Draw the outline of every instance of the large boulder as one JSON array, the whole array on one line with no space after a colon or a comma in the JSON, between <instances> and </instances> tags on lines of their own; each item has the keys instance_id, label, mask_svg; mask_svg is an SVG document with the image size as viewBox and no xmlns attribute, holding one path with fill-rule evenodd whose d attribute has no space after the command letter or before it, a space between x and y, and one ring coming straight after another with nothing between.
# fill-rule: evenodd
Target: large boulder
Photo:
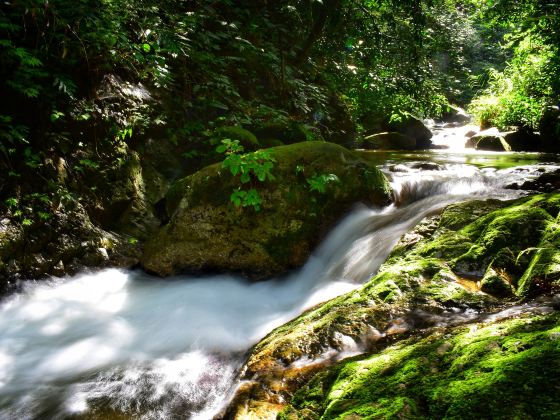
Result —
<instances>
[{"instance_id":1,"label":"large boulder","mask_svg":"<svg viewBox=\"0 0 560 420\"><path fill-rule=\"evenodd\" d=\"M546 150L556 152L560 150L560 108L557 106L550 106L545 109L539 123L539 129L543 142L543 144Z\"/></svg>"},{"instance_id":2,"label":"large boulder","mask_svg":"<svg viewBox=\"0 0 560 420\"><path fill-rule=\"evenodd\" d=\"M363 145L364 149L399 150L412 150L416 148L416 140L409 136L396 132L384 132L371 135L364 138Z\"/></svg>"},{"instance_id":3,"label":"large boulder","mask_svg":"<svg viewBox=\"0 0 560 420\"><path fill-rule=\"evenodd\" d=\"M505 140L500 132L497 128L489 128L478 133L472 136L466 141L465 146L467 148L473 148L477 150L496 151L511 151L511 147L509 145Z\"/></svg>"},{"instance_id":4,"label":"large boulder","mask_svg":"<svg viewBox=\"0 0 560 420\"><path fill-rule=\"evenodd\" d=\"M505 140L502 136L486 136L478 137L477 135L476 143L474 147L476 150L493 151L511 151L511 147Z\"/></svg>"},{"instance_id":5,"label":"large boulder","mask_svg":"<svg viewBox=\"0 0 560 420\"><path fill-rule=\"evenodd\" d=\"M315 307L270 333L254 347L242 371L242 378L249 380L234 399L227 414L233 417L275 415L289 400L301 416L307 411L311 418L321 418L327 405L322 404L327 398L338 399L339 393L332 391L331 385L338 374L331 375L326 387L314 388L313 396L303 386L314 374L330 376L333 363L346 352L363 352L367 358L393 343L413 335L415 339L411 343L404 342L405 353L418 368L406 368L401 356L395 365L385 363L390 353L381 353L381 374L366 363L355 372L372 372L371 378L393 378L381 394L371 394L370 380L355 382L352 396L344 397L335 413L352 412L365 405L375 408L383 405L383 398L392 398L393 392L406 393L412 373L430 391L430 384L441 380L441 392L445 391L448 376L438 374L450 364L431 363L423 358L451 353L457 361L456 373L464 372L463 363L477 363L478 358L460 357L463 346L470 343L476 348L492 350L487 344L477 345L477 341L457 341L439 329L442 325L459 326L458 334L462 334L463 323L474 322L464 333L476 331L478 319L473 314L484 311L492 313L505 305L513 305L516 299L523 299L560 292L560 249L558 229L560 206L560 195L548 194L507 202L495 200L469 202L448 206L441 215L427 218L412 231L403 236L376 275L360 288ZM414 351L418 335L430 331L437 335L424 344L430 344L421 354ZM494 383L509 398L517 399L521 394L509 390L512 383ZM510 334L507 329L498 328L501 342L525 342L524 338L515 336L508 340L503 334ZM505 311L503 318L512 317L511 334L515 334L516 311ZM542 370L542 366L527 364L527 378ZM440 404L433 400L433 409L450 406L455 402L451 399ZM546 390L547 401L555 401L556 390ZM474 368L472 378L487 371ZM430 412L437 417L444 417L444 410ZM547 349L548 338L542 340L542 349ZM305 393L305 403L297 396ZM516 383L515 387L523 387L524 382ZM375 410L358 412L372 414ZM516 360L522 368L522 358ZM407 371L395 377L395 372Z\"/></svg>"},{"instance_id":6,"label":"large boulder","mask_svg":"<svg viewBox=\"0 0 560 420\"><path fill-rule=\"evenodd\" d=\"M532 152L541 150L541 139L539 135L530 131L524 130L515 130L517 131L502 132L501 135L512 151L527 151Z\"/></svg>"},{"instance_id":7,"label":"large boulder","mask_svg":"<svg viewBox=\"0 0 560 420\"><path fill-rule=\"evenodd\" d=\"M237 207L230 200L232 192L241 187L239 176L235 177L220 164L211 165L190 176L178 181L167 196L166 205L169 221L145 246L142 264L147 271L163 276L171 275L183 271L228 271L239 272L251 279L263 279L302 265L327 231L356 203L360 201L372 205L384 205L390 202L391 192L387 180L379 170L350 151L336 144L321 142L305 142L268 149L269 155L275 159L273 173L275 180L261 183L253 179L252 184L258 191L261 201L259 210ZM310 188L317 182L322 183L323 188Z\"/></svg>"},{"instance_id":8,"label":"large boulder","mask_svg":"<svg viewBox=\"0 0 560 420\"><path fill-rule=\"evenodd\" d=\"M424 124L421 120L410 115L403 115L399 120L395 120L388 123L387 126L388 131L395 131L415 139L417 148L427 148L431 146L432 133Z\"/></svg>"}]
</instances>

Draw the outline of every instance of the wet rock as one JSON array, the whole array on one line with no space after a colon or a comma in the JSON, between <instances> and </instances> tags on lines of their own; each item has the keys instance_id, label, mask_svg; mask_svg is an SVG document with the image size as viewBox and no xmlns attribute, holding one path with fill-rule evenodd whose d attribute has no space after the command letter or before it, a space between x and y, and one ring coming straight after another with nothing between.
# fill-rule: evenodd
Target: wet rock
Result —
<instances>
[{"instance_id":1,"label":"wet rock","mask_svg":"<svg viewBox=\"0 0 560 420\"><path fill-rule=\"evenodd\" d=\"M499 137L500 133L498 129L493 127L479 132L470 137L466 142L465 145L466 148L475 148L479 140L484 137Z\"/></svg>"},{"instance_id":2,"label":"wet rock","mask_svg":"<svg viewBox=\"0 0 560 420\"><path fill-rule=\"evenodd\" d=\"M510 147L512 151L529 151L529 152L542 150L540 135L524 130L519 130L517 131L513 131L501 133L501 137L503 137L505 141Z\"/></svg>"},{"instance_id":3,"label":"wet rock","mask_svg":"<svg viewBox=\"0 0 560 420\"><path fill-rule=\"evenodd\" d=\"M59 260L53 267L51 272L52 274L53 275L57 277L61 277L65 275L65 273L66 273L64 264L62 260Z\"/></svg>"},{"instance_id":4,"label":"wet rock","mask_svg":"<svg viewBox=\"0 0 560 420\"><path fill-rule=\"evenodd\" d=\"M545 193L559 191L560 189L560 170L555 170L557 171L545 173L541 175L537 178L533 180L526 181L520 185L516 184L510 184L505 188L512 189L518 189L532 191L547 192Z\"/></svg>"},{"instance_id":5,"label":"wet rock","mask_svg":"<svg viewBox=\"0 0 560 420\"><path fill-rule=\"evenodd\" d=\"M387 124L388 131L394 131L415 139L416 141L416 148L422 149L423 148L429 148L431 144L432 133L424 124L421 120L410 115L406 116L403 116L400 121L394 121Z\"/></svg>"},{"instance_id":6,"label":"wet rock","mask_svg":"<svg viewBox=\"0 0 560 420\"><path fill-rule=\"evenodd\" d=\"M539 123L539 131L541 135L544 148L548 151L557 152L560 150L560 108L557 106L550 106L545 109Z\"/></svg>"},{"instance_id":7,"label":"wet rock","mask_svg":"<svg viewBox=\"0 0 560 420\"><path fill-rule=\"evenodd\" d=\"M147 271L165 276L184 271L237 271L252 279L262 279L302 265L314 247L340 217L358 202L382 205L390 202L390 186L379 170L345 148L331 143L317 142L305 142L269 149L270 153L276 160L273 172L275 180L256 184L261 202L259 212L250 207L235 207L230 200L232 192L241 187L240 180L219 164L213 165L177 182L166 198L166 210L171 221L146 243L142 264ZM321 175L329 175L332 182L326 183L324 192L310 191L308 179Z\"/></svg>"},{"instance_id":8,"label":"wet rock","mask_svg":"<svg viewBox=\"0 0 560 420\"><path fill-rule=\"evenodd\" d=\"M489 268L484 276L481 281L481 291L502 298L513 297L515 290L504 274L501 274L492 268Z\"/></svg>"},{"instance_id":9,"label":"wet rock","mask_svg":"<svg viewBox=\"0 0 560 420\"><path fill-rule=\"evenodd\" d=\"M416 162L418 163L413 163L410 168L430 171L439 171L444 169L442 165L436 163L430 162Z\"/></svg>"},{"instance_id":10,"label":"wet rock","mask_svg":"<svg viewBox=\"0 0 560 420\"><path fill-rule=\"evenodd\" d=\"M395 132L383 132L365 137L363 143L363 148L368 149L397 150L412 150L416 148L416 141L414 138Z\"/></svg>"},{"instance_id":11,"label":"wet rock","mask_svg":"<svg viewBox=\"0 0 560 420\"><path fill-rule=\"evenodd\" d=\"M131 266L138 262L140 245L131 243L125 237L104 231L92 223L84 209L77 202L74 209L61 209L53 214L49 220L28 227L24 227L7 219L0 221L0 292L9 292L19 279L38 279L53 275L60 277L66 274L71 274L85 267L103 267L108 265Z\"/></svg>"},{"instance_id":12,"label":"wet rock","mask_svg":"<svg viewBox=\"0 0 560 420\"><path fill-rule=\"evenodd\" d=\"M464 137L471 138L477 134L479 132L472 130L470 130L465 133Z\"/></svg>"},{"instance_id":13,"label":"wet rock","mask_svg":"<svg viewBox=\"0 0 560 420\"><path fill-rule=\"evenodd\" d=\"M502 136L482 136L478 135L471 138L470 140L475 142L474 147L476 150L495 151L511 151L511 147L509 145Z\"/></svg>"}]
</instances>

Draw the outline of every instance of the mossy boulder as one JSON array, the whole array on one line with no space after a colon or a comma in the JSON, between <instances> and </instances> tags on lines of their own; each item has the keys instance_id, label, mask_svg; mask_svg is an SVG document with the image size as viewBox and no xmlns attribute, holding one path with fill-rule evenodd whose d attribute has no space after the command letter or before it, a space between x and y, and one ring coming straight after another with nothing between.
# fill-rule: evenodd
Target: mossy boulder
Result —
<instances>
[{"instance_id":1,"label":"mossy boulder","mask_svg":"<svg viewBox=\"0 0 560 420\"><path fill-rule=\"evenodd\" d=\"M364 138L362 147L365 149L396 150L412 150L416 148L416 140L409 136L396 132L384 132L371 135Z\"/></svg>"},{"instance_id":2,"label":"mossy boulder","mask_svg":"<svg viewBox=\"0 0 560 420\"><path fill-rule=\"evenodd\" d=\"M252 151L257 150L260 146L259 140L257 138L252 132L240 126L227 126L225 127L221 127L215 130L213 138L214 143L218 144L224 139L235 140L239 141L239 144L244 147L245 151Z\"/></svg>"},{"instance_id":3,"label":"mossy boulder","mask_svg":"<svg viewBox=\"0 0 560 420\"><path fill-rule=\"evenodd\" d=\"M318 373L295 393L290 404L278 417L282 420L304 418L308 419L393 418L459 418L467 419L488 418L556 418L560 413L560 402L557 397L560 389L560 313L551 311L543 315L529 314L522 317L488 322L476 322L468 326L440 328L424 336L416 336L375 352L339 363Z\"/></svg>"},{"instance_id":4,"label":"mossy boulder","mask_svg":"<svg viewBox=\"0 0 560 420\"><path fill-rule=\"evenodd\" d=\"M314 130L302 123L298 123L293 121L285 121L287 122L263 125L253 129L256 136L261 145L272 147L285 144L286 145L306 141L322 140L320 133Z\"/></svg>"},{"instance_id":5,"label":"mossy boulder","mask_svg":"<svg viewBox=\"0 0 560 420\"><path fill-rule=\"evenodd\" d=\"M147 271L165 276L184 271L228 271L238 272L252 279L263 279L302 265L333 224L357 202L373 205L384 205L390 202L391 192L388 182L382 173L352 152L336 144L321 142L305 142L268 149L268 153L275 161L273 171L274 181L259 182L253 178L249 184L257 190L261 200L259 212L250 207L236 207L230 200L232 192L239 188L248 188L219 163L205 168L193 175L180 180L172 187L166 198L166 208L170 221L157 232L146 244L142 264ZM311 190L312 179L324 179L324 191Z\"/></svg>"},{"instance_id":6,"label":"mossy boulder","mask_svg":"<svg viewBox=\"0 0 560 420\"><path fill-rule=\"evenodd\" d=\"M243 371L243 378L252 380L251 398L276 406L291 398L293 391L317 371L323 371L337 359L332 353L344 352L348 339L365 352L377 351L392 342L409 336L418 330L436 327L443 320L452 319L457 312L469 313L494 310L516 300L560 291L559 274L560 251L557 226L560 207L560 195L548 194L506 202L495 200L467 202L448 206L441 215L428 218L400 240L376 275L360 288L311 309L297 318L273 331L253 348ZM230 413L238 413L239 405L230 407ZM359 403L347 401L349 409ZM409 403L403 398L403 408Z\"/></svg>"},{"instance_id":7,"label":"mossy boulder","mask_svg":"<svg viewBox=\"0 0 560 420\"><path fill-rule=\"evenodd\" d=\"M411 115L403 115L400 119L389 122L386 126L388 131L397 132L415 139L417 148L427 148L431 146L432 133L424 124L421 120Z\"/></svg>"}]
</instances>

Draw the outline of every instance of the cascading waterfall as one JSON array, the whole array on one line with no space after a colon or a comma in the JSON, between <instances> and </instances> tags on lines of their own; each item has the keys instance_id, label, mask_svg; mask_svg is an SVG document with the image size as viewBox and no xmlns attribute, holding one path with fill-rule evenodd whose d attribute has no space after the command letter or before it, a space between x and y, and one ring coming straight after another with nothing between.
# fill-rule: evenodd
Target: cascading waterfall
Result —
<instances>
[{"instance_id":1,"label":"cascading waterfall","mask_svg":"<svg viewBox=\"0 0 560 420\"><path fill-rule=\"evenodd\" d=\"M302 268L283 277L253 284L229 275L198 278L184 276L163 280L151 277L141 272L111 269L48 282L27 283L21 292L4 300L0 307L0 418L65 418L93 413L109 416L113 413L125 413L142 418L211 418L220 408L235 385L237 373L247 349L270 331L313 305L358 287L376 271L398 239L423 218L435 213L448 204L474 197L512 198L520 193L502 187L558 167L549 165L499 170L478 168L461 163L449 163L427 170L411 163L396 166L386 165L385 169L391 178L398 204L382 209L357 208L338 225Z\"/></svg>"}]
</instances>

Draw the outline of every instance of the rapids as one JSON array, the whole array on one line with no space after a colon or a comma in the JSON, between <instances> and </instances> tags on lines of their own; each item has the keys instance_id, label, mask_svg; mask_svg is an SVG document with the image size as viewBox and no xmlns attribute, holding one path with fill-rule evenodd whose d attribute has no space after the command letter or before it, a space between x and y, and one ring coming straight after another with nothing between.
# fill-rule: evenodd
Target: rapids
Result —
<instances>
[{"instance_id":1,"label":"rapids","mask_svg":"<svg viewBox=\"0 0 560 420\"><path fill-rule=\"evenodd\" d=\"M182 276L164 280L151 277L141 272L111 269L43 282L25 282L21 292L4 299L0 305L0 418L61 419L95 415L108 419L120 414L149 419L189 418L208 419L220 410L236 386L236 376L247 350L270 331L313 305L356 288L376 271L399 238L422 219L449 204L470 198L514 198L523 192L503 188L559 168L555 163L538 163L549 158L538 155L463 153L436 151L413 153L372 153L372 159L379 159L393 186L397 204L384 208L357 207L335 228L302 268L280 278L254 284L227 274L202 278ZM426 159L438 165L425 165Z\"/></svg>"}]
</instances>

